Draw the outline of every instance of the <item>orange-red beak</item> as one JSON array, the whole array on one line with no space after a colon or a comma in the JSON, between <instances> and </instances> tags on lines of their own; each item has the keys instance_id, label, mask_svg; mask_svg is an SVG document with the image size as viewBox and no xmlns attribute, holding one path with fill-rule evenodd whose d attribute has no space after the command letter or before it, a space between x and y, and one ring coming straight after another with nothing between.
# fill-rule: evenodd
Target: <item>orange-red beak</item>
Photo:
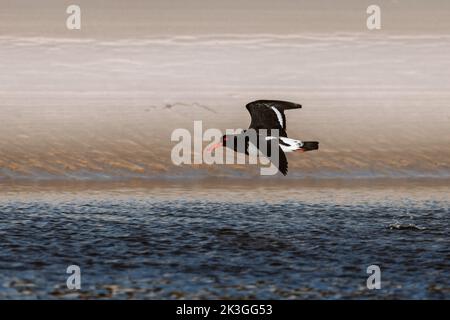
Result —
<instances>
[{"instance_id":1,"label":"orange-red beak","mask_svg":"<svg viewBox=\"0 0 450 320\"><path fill-rule=\"evenodd\" d=\"M217 143L211 146L206 150L209 152L211 152L216 149L223 146L223 144L224 143L221 142Z\"/></svg>"}]
</instances>

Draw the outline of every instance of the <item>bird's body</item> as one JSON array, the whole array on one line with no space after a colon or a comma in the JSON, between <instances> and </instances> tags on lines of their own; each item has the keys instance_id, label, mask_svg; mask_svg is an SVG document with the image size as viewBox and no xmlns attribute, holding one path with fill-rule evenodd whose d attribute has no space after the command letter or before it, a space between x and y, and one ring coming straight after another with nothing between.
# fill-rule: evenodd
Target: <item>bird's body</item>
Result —
<instances>
[{"instance_id":1,"label":"bird's body","mask_svg":"<svg viewBox=\"0 0 450 320\"><path fill-rule=\"evenodd\" d=\"M212 150L221 146L230 147L237 152L248 154L257 154L255 151L259 150L273 162L278 168L281 173L287 175L288 165L285 153L297 151L303 152L307 151L318 150L318 141L304 141L288 138L286 131L286 117L284 113L285 110L301 108L301 105L291 102L275 100L258 100L245 105L251 116L251 122L248 130L244 130L241 134L229 135L223 135L221 143L212 146ZM273 150L274 144L278 152L278 157L274 157ZM278 160L275 164L274 158ZM264 147L260 143L265 143Z\"/></svg>"}]
</instances>

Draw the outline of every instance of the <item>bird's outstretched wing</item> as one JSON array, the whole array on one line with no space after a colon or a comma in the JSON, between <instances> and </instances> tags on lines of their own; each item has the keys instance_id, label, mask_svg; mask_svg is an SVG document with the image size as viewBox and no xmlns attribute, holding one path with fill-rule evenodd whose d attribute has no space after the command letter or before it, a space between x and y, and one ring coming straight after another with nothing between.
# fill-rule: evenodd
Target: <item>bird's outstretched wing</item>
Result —
<instances>
[{"instance_id":1,"label":"bird's outstretched wing","mask_svg":"<svg viewBox=\"0 0 450 320\"><path fill-rule=\"evenodd\" d=\"M284 152L279 147L279 161L278 168L281 173L286 176L288 171L288 164L286 156Z\"/></svg>"},{"instance_id":2,"label":"bird's outstretched wing","mask_svg":"<svg viewBox=\"0 0 450 320\"><path fill-rule=\"evenodd\" d=\"M285 154L279 145L277 143L274 150L277 150L274 152L278 152L278 157L277 161L273 161L277 158L273 156L273 150L271 142L272 139L268 139L270 140L266 140L266 148L259 148L259 144L258 147L259 151L267 158L271 161L273 165L275 165L282 174L286 176L288 171L288 162Z\"/></svg>"},{"instance_id":3,"label":"bird's outstretched wing","mask_svg":"<svg viewBox=\"0 0 450 320\"><path fill-rule=\"evenodd\" d=\"M279 129L279 136L287 137L286 128L286 118L283 110L293 109L297 109L302 108L300 104L285 101L271 100L258 100L247 104L246 106L251 116L251 123L249 128L257 130L264 129L270 130L273 129Z\"/></svg>"},{"instance_id":4,"label":"bird's outstretched wing","mask_svg":"<svg viewBox=\"0 0 450 320\"><path fill-rule=\"evenodd\" d=\"M285 154L279 146L278 151L278 163L275 162L273 158L272 153L268 158L272 163L272 164L276 166L281 173L285 176L287 175L288 169L288 162Z\"/></svg>"}]
</instances>

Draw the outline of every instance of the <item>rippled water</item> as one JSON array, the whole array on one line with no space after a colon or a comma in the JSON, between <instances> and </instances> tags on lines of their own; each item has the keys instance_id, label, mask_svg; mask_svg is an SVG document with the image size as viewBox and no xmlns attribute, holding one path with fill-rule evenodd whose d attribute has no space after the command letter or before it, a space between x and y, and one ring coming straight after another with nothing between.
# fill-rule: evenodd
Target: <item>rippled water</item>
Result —
<instances>
[{"instance_id":1,"label":"rippled water","mask_svg":"<svg viewBox=\"0 0 450 320\"><path fill-rule=\"evenodd\" d=\"M404 193L392 200L390 192L381 190L376 198L370 190L306 189L292 192L285 198L258 198L248 190L249 199L241 200L246 191L202 190L206 194L177 190L175 196L149 190L82 193L8 194L0 198L0 298L276 298L450 298L449 202L445 187L440 196L415 198L413 193ZM81 266L82 288L79 292L66 289L66 267L72 264ZM382 290L368 290L366 268L373 264L381 266Z\"/></svg>"}]
</instances>

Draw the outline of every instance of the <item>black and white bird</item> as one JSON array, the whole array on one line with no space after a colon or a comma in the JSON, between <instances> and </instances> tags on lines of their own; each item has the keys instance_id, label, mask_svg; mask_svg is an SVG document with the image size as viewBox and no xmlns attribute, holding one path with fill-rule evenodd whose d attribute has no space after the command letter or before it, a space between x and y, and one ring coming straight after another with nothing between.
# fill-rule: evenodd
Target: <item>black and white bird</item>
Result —
<instances>
[{"instance_id":1,"label":"black and white bird","mask_svg":"<svg viewBox=\"0 0 450 320\"><path fill-rule=\"evenodd\" d=\"M240 134L228 135L223 136L220 143L213 145L208 149L211 151L219 147L225 147L230 146L234 151L249 154L249 149L256 147L248 140L248 131L253 129L259 135L264 131L264 139L257 139L256 148L261 151L266 149L265 154L270 160L273 153L270 149L271 141L276 139L278 143L278 163L274 163L282 174L286 176L288 169L288 163L285 153L294 152L294 151L301 152L316 150L319 148L319 142L315 141L304 141L288 138L286 131L286 117L283 111L291 109L300 109L302 105L290 102L274 100L258 100L247 104L246 107L251 116L251 122L248 130L245 130ZM265 141L267 145L265 148L260 148L260 140ZM244 144L239 144L239 139L246 139ZM273 130L277 130L277 134L272 135ZM244 146L243 150L240 150L240 146Z\"/></svg>"}]
</instances>

